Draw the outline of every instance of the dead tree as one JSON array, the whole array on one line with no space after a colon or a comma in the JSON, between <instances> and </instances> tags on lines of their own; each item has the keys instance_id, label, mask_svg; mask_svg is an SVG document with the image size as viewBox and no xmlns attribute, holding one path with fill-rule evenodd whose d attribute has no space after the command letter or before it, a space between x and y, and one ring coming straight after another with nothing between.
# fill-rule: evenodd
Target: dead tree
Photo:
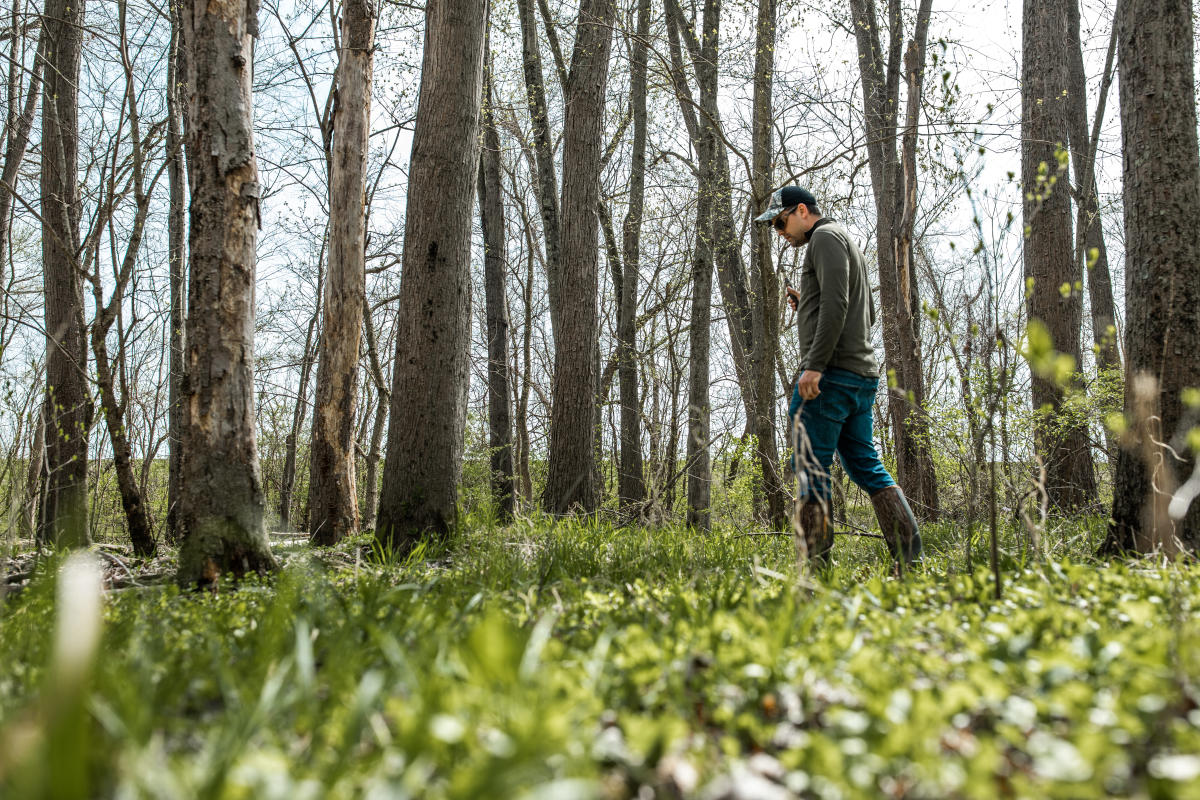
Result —
<instances>
[{"instance_id":1,"label":"dead tree","mask_svg":"<svg viewBox=\"0 0 1200 800\"><path fill-rule=\"evenodd\" d=\"M320 340L310 460L309 529L315 544L331 545L358 532L359 519L355 469L354 422L356 414L359 350L365 301L365 198L375 30L377 12L373 0L348 0L343 6L338 66L336 76L337 111L333 116L332 153L329 188L330 216L329 266L325 284L324 320Z\"/></svg>"},{"instance_id":2,"label":"dead tree","mask_svg":"<svg viewBox=\"0 0 1200 800\"><path fill-rule=\"evenodd\" d=\"M182 391L184 411L180 514L183 535L177 579L184 586L210 585L226 573L236 576L275 568L264 526L264 499L255 431L253 371L255 244L260 223L258 174L253 142L251 77L253 41L258 31L256 6L183 0L184 40L189 56L190 152L204 155L191 160L190 248L186 375Z\"/></svg>"},{"instance_id":3,"label":"dead tree","mask_svg":"<svg viewBox=\"0 0 1200 800\"><path fill-rule=\"evenodd\" d=\"M875 0L850 0L863 91L868 158L877 217L877 252L885 359L889 380L889 415L895 446L898 481L920 517L936 518L939 505L925 406L926 394L919 327L921 307L913 255L913 233L917 209L917 129L919 121L931 0L921 0L916 14L912 37L905 46L900 0L887 0L887 25L879 25ZM903 79L907 95L902 131L899 127L900 86ZM882 49L882 32L889 32L888 50Z\"/></svg>"}]
</instances>

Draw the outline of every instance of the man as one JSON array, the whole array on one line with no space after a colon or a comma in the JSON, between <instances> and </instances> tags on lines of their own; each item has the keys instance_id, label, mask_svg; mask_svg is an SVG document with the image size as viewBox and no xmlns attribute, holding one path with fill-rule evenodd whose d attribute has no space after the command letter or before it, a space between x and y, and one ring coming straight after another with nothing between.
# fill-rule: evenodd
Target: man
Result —
<instances>
[{"instance_id":1,"label":"man","mask_svg":"<svg viewBox=\"0 0 1200 800\"><path fill-rule=\"evenodd\" d=\"M799 186L787 186L773 193L767 209L755 222L771 222L780 236L796 248L807 244L799 290L788 286L788 303L798 315L802 370L794 388L789 411L789 438L793 447L793 464L799 483L799 520L810 559L825 561L834 541L829 519L830 469L835 449L849 477L869 494L890 553L903 569L921 558L922 546L914 515L903 494L879 458L873 442L873 407L880 372L869 336L876 316L863 257L844 225L822 216L812 192Z\"/></svg>"}]
</instances>

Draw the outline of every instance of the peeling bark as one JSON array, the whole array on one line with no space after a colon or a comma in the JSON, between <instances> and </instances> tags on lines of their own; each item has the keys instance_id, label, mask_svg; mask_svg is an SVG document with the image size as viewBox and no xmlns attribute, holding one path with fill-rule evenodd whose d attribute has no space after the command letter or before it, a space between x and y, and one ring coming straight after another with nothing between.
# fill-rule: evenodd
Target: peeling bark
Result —
<instances>
[{"instance_id":1,"label":"peeling bark","mask_svg":"<svg viewBox=\"0 0 1200 800\"><path fill-rule=\"evenodd\" d=\"M180 521L184 536L176 579L184 586L208 586L227 574L238 576L275 569L264 525L264 500L254 424L253 360L255 245L259 224L259 186L251 123L252 38L257 33L256 4L229 1L185 0L182 6L185 42L189 55L189 96L192 148L197 157L191 164L190 249L186 375L182 389L184 413Z\"/></svg>"},{"instance_id":2,"label":"peeling bark","mask_svg":"<svg viewBox=\"0 0 1200 800\"><path fill-rule=\"evenodd\" d=\"M353 424L356 416L358 363L365 299L365 198L374 43L377 12L372 0L347 0L343 7L333 132L330 190L330 257L325 286L326 295L318 367L310 459L309 528L314 543L328 546L359 532Z\"/></svg>"}]
</instances>

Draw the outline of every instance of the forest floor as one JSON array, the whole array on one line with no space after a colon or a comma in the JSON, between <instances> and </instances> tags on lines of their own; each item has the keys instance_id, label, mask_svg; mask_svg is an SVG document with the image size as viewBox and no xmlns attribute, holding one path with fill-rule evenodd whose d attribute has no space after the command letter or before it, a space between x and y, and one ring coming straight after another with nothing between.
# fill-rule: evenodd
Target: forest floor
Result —
<instances>
[{"instance_id":1,"label":"forest floor","mask_svg":"<svg viewBox=\"0 0 1200 800\"><path fill-rule=\"evenodd\" d=\"M949 525L927 530L928 561L921 573L892 579L884 549L872 539L839 538L834 568L818 576L797 575L789 538L533 522L498 528L480 525L427 561L379 565L362 556L361 541L323 552L288 544L280 574L203 594L182 593L163 578L166 556L148 565L101 556L108 581L99 632L70 616L81 600L57 593L54 559L0 600L0 796L162 798L636 798L1101 797L1200 798L1200 569L1194 565L1104 564L1089 559L1096 526L1062 526L1048 559L1022 565L1016 541L1005 538L1002 597L997 599L981 534L967 573L961 532ZM96 656L79 643L99 633Z\"/></svg>"}]
</instances>

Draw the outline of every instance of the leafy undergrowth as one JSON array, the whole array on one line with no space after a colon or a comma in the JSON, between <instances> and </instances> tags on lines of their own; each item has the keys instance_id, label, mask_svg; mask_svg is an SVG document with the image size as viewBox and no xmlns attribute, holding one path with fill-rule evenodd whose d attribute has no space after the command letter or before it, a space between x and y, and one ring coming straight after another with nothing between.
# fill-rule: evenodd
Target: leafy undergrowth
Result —
<instances>
[{"instance_id":1,"label":"leafy undergrowth","mask_svg":"<svg viewBox=\"0 0 1200 800\"><path fill-rule=\"evenodd\" d=\"M949 575L945 558L931 558L923 574L894 581L870 539L839 543L836 567L823 576L797 579L787 538L539 524L473 531L432 562L379 566L359 559L355 549L292 553L282 574L201 596L160 585L107 592L95 661L70 669L71 636L55 644L56 608L56 571L45 568L22 592L5 600L0 619L0 797L306 798L371 797L485 798L1087 797L1109 795L1200 798L1200 568L1060 563L1006 570L1003 600L996 601L989 573Z\"/></svg>"}]
</instances>

